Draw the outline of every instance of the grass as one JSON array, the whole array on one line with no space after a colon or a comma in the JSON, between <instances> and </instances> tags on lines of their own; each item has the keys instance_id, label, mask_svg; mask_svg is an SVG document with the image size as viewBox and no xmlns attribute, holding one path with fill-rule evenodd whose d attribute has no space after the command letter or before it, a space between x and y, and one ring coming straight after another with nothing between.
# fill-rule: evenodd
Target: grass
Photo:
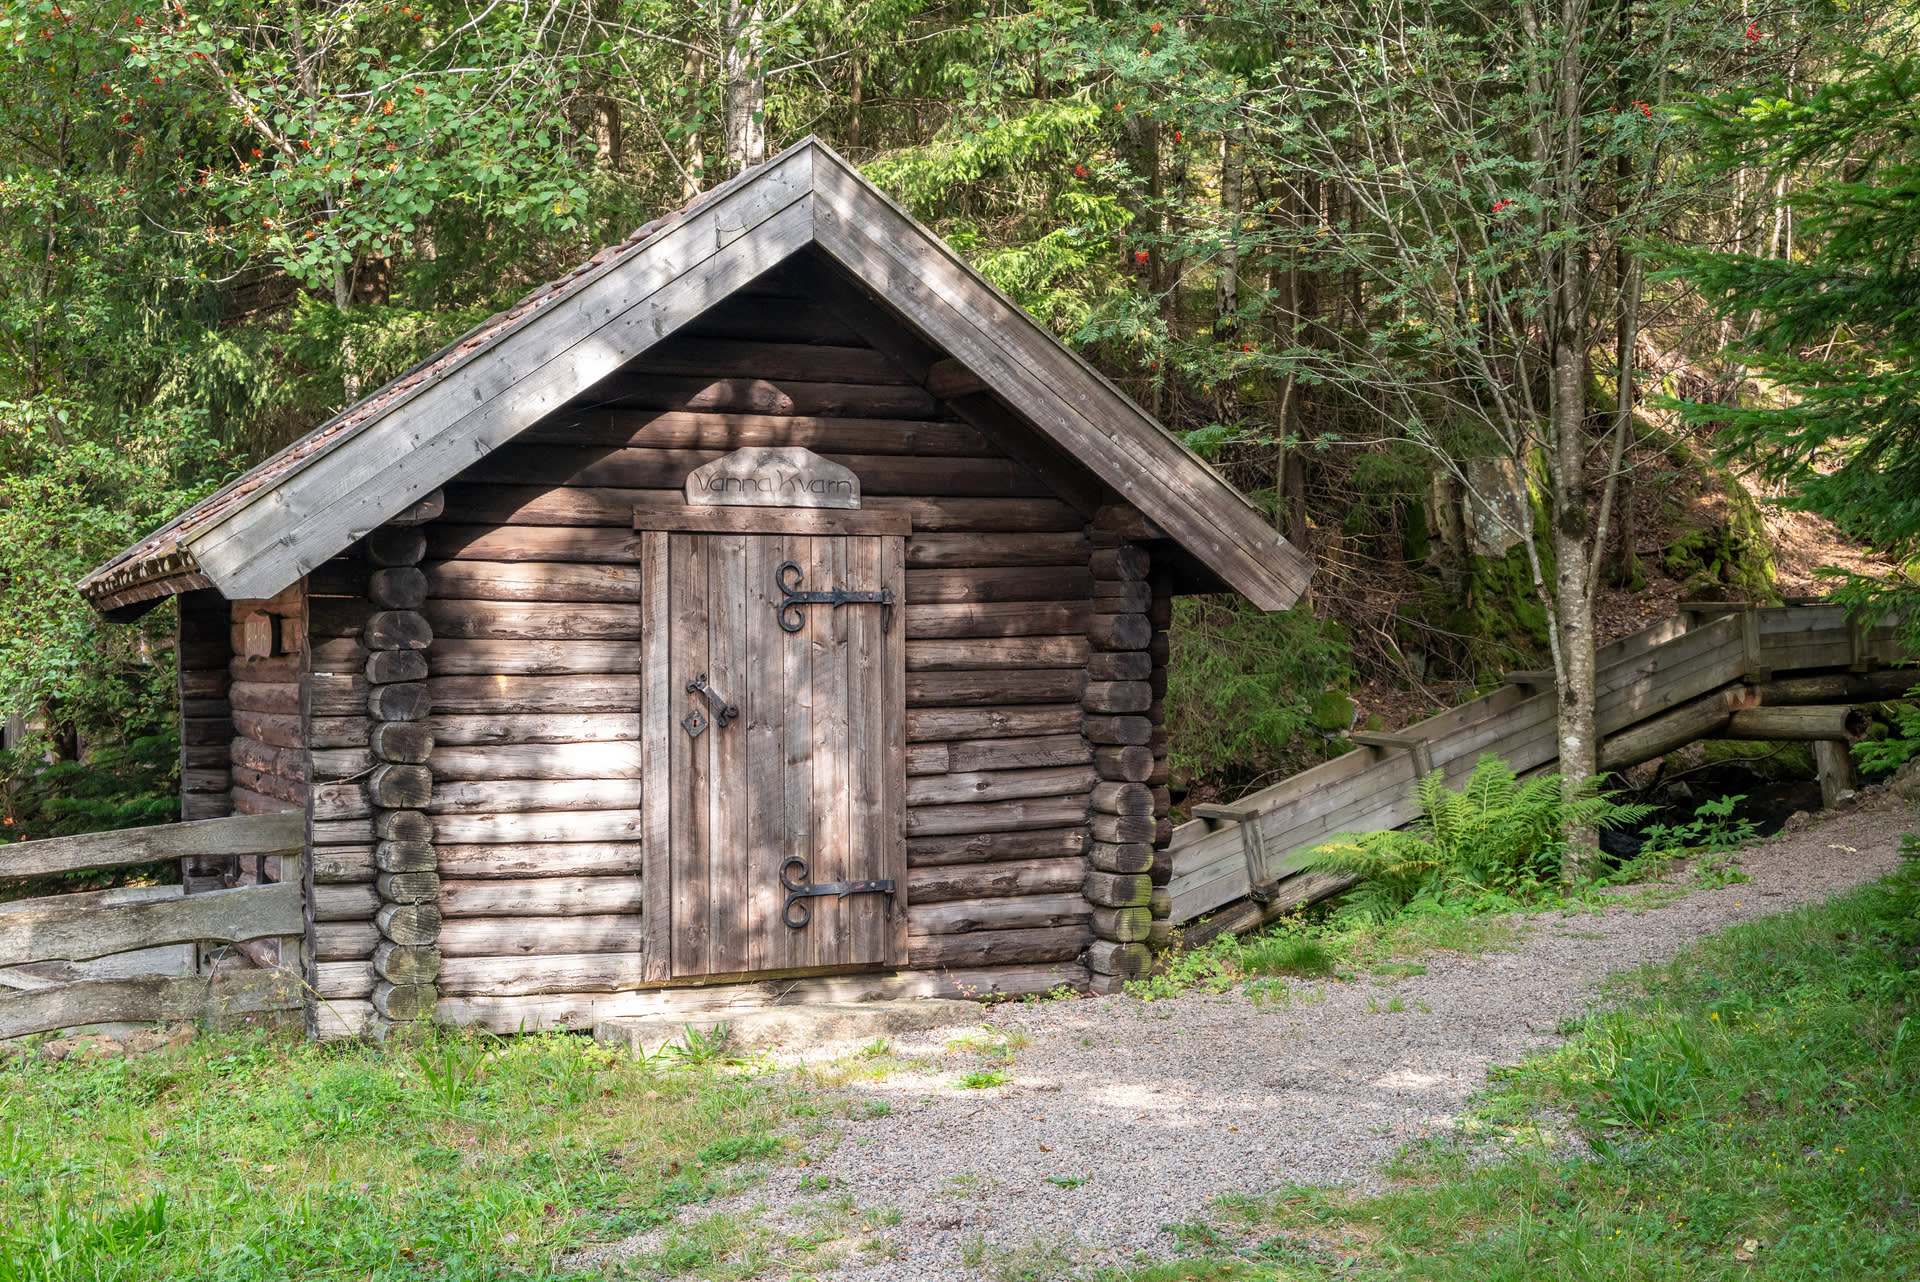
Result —
<instances>
[{"instance_id":1,"label":"grass","mask_svg":"<svg viewBox=\"0 0 1920 1282\"><path fill-rule=\"evenodd\" d=\"M1226 1199L1209 1221L1182 1227L1187 1258L1123 1276L1130 1282L1178 1279L1426 1279L1465 1282L1547 1279L1896 1279L1920 1274L1920 862L1911 854L1894 877L1816 907L1737 926L1699 943L1670 963L1618 977L1611 1009L1574 1023L1566 1046L1499 1074L1458 1139L1411 1147L1386 1169L1393 1186L1375 1197L1298 1186L1261 1197Z\"/></svg>"},{"instance_id":2,"label":"grass","mask_svg":"<svg viewBox=\"0 0 1920 1282\"><path fill-rule=\"evenodd\" d=\"M480 1280L548 1277L559 1254L665 1223L677 1209L749 1186L766 1163L788 1161L792 1136L820 1127L835 1105L800 1082L723 1064L634 1059L573 1036L448 1034L412 1051L350 1044L313 1045L285 1032L249 1031L206 1036L188 1048L133 1058L54 1064L24 1058L0 1064L0 1282L109 1282L113 1279L212 1279L222 1282L301 1278Z\"/></svg>"}]
</instances>

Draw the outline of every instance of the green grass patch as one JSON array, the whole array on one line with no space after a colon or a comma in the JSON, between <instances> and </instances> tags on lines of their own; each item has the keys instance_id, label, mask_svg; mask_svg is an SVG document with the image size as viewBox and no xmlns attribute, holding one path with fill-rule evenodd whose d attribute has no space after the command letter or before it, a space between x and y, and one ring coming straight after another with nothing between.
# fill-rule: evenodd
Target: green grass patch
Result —
<instances>
[{"instance_id":1,"label":"green grass patch","mask_svg":"<svg viewBox=\"0 0 1920 1282\"><path fill-rule=\"evenodd\" d=\"M1566 1046L1502 1072L1477 1105L1462 1138L1413 1146L1386 1169L1395 1186L1371 1198L1305 1187L1222 1201L1210 1221L1181 1229L1190 1258L1126 1277L1130 1280L1224 1276L1254 1279L1411 1278L1471 1282L1513 1279L1893 1279L1920 1276L1920 865L1910 849L1898 874L1826 904L1738 926L1700 942L1670 963L1617 977L1614 1008L1572 1024Z\"/></svg>"},{"instance_id":2,"label":"green grass patch","mask_svg":"<svg viewBox=\"0 0 1920 1282\"><path fill-rule=\"evenodd\" d=\"M666 1223L678 1208L744 1187L787 1150L781 1134L823 1106L801 1084L733 1066L638 1060L563 1033L506 1039L450 1032L417 1049L303 1042L288 1033L253 1031L209 1036L184 1049L122 1060L52 1063L22 1057L0 1064L0 1282L93 1282L123 1278L277 1282L286 1278L475 1279L546 1277L560 1253Z\"/></svg>"}]
</instances>

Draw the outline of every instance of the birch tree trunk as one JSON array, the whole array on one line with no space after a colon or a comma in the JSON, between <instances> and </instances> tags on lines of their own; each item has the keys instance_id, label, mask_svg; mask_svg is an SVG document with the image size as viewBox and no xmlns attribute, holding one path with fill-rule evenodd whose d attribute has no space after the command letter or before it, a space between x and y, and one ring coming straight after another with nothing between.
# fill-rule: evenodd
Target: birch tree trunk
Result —
<instances>
[{"instance_id":1,"label":"birch tree trunk","mask_svg":"<svg viewBox=\"0 0 1920 1282\"><path fill-rule=\"evenodd\" d=\"M764 16L760 0L727 0L722 38L724 85L724 140L727 165L736 174L767 159L767 141L764 122L766 86L763 42Z\"/></svg>"}]
</instances>

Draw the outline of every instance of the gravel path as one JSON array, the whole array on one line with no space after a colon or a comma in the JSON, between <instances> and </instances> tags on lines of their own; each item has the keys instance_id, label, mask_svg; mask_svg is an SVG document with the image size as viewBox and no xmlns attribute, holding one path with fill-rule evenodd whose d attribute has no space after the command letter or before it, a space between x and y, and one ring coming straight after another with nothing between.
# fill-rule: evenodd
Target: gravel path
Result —
<instances>
[{"instance_id":1,"label":"gravel path","mask_svg":"<svg viewBox=\"0 0 1920 1282\"><path fill-rule=\"evenodd\" d=\"M1614 971L1669 957L1688 942L1731 924L1825 898L1892 869L1901 834L1920 825L1920 809L1882 794L1742 853L1750 883L1692 892L1664 906L1575 915L1541 914L1518 950L1475 959L1453 954L1428 957L1426 973L1396 981L1300 984L1290 1004L1258 1006L1241 991L1155 1002L1110 998L992 1008L975 1038L1016 1042L1005 1086L968 1090L954 1083L983 1062L975 1051L944 1046L953 1033L896 1041L896 1053L921 1063L884 1079L839 1085L859 1105L882 1100L890 1110L874 1120L844 1121L814 1141L807 1167L779 1166L745 1195L694 1213L742 1212L782 1237L819 1225L823 1194L852 1199L855 1241L863 1223L886 1249L855 1252L834 1276L866 1282L979 1278L980 1251L1052 1250L1081 1267L1170 1252L1165 1226L1192 1217L1222 1192L1258 1192L1287 1182L1372 1186L1378 1164L1409 1140L1446 1129L1494 1066L1555 1042L1555 1024L1588 1008L1595 983ZM592 1253L597 1260L657 1247L657 1234ZM869 1212L877 1207L900 1212L890 1227ZM1407 1009L1384 1010L1395 996Z\"/></svg>"}]
</instances>

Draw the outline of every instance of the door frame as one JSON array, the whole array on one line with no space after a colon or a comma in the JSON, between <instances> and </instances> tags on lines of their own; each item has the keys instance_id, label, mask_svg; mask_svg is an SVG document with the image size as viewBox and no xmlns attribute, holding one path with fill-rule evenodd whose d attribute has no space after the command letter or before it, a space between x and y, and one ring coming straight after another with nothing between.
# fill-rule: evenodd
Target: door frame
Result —
<instances>
[{"instance_id":1,"label":"door frame","mask_svg":"<svg viewBox=\"0 0 1920 1282\"><path fill-rule=\"evenodd\" d=\"M672 627L668 593L667 539L640 537L632 550L640 567L642 811L643 978L649 982L672 982L672 895L669 821L671 789L669 734L673 719L650 717L647 711L656 704L674 706L672 679L668 664ZM913 526L908 512L891 510L661 504L634 507L633 528L637 535L687 533L829 537L911 536ZM892 871L897 883L885 965L905 966L907 941L904 810L901 833L888 835L898 847ZM896 601L897 626L905 629L905 601Z\"/></svg>"}]
</instances>

